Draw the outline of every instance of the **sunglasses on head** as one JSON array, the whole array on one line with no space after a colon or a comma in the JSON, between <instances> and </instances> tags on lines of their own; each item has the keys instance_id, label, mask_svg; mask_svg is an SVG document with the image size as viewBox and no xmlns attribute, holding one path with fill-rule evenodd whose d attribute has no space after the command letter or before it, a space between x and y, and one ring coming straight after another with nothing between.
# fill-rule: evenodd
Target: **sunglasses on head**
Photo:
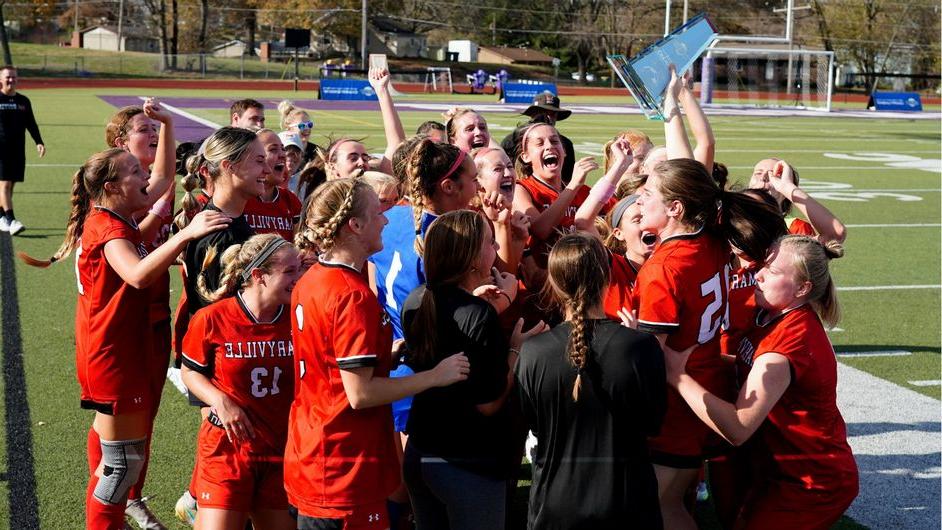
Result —
<instances>
[{"instance_id":1,"label":"sunglasses on head","mask_svg":"<svg viewBox=\"0 0 942 530\"><path fill-rule=\"evenodd\" d=\"M299 131L304 131L302 130L308 129L312 130L314 126L314 122L312 121L309 121L305 122L300 122L294 125L298 128Z\"/></svg>"}]
</instances>

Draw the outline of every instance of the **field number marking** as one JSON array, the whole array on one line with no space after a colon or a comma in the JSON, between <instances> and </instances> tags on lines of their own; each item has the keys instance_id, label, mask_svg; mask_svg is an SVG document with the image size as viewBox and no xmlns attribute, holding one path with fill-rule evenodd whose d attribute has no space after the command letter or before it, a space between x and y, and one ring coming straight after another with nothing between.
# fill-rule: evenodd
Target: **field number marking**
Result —
<instances>
[{"instance_id":1,"label":"field number marking","mask_svg":"<svg viewBox=\"0 0 942 530\"><path fill-rule=\"evenodd\" d=\"M834 159L844 160L874 162L881 162L890 167L896 168L913 169L937 173L942 173L942 160L938 159L925 159L915 156L892 153L834 153L824 152L823 156Z\"/></svg>"}]
</instances>

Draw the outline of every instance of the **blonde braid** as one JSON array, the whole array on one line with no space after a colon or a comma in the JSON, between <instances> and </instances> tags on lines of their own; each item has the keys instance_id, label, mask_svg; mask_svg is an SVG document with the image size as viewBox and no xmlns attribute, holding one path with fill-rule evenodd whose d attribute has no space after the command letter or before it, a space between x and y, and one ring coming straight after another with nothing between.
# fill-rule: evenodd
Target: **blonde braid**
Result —
<instances>
[{"instance_id":1,"label":"blonde braid","mask_svg":"<svg viewBox=\"0 0 942 530\"><path fill-rule=\"evenodd\" d=\"M322 251L327 251L334 245L334 241L338 234L340 227L351 215L356 195L357 186L354 185L349 188L338 210L321 226L313 228L314 238L318 244Z\"/></svg>"},{"instance_id":2,"label":"blonde braid","mask_svg":"<svg viewBox=\"0 0 942 530\"><path fill-rule=\"evenodd\" d=\"M213 302L232 294L238 286L240 269L244 267L245 263L240 264L238 258L243 245L237 243L227 248L219 259L222 270L216 290L210 291L206 285L205 272L212 263L217 253L216 248L212 247L207 253L203 261L201 273L197 276L197 291L203 299L209 302Z\"/></svg>"},{"instance_id":3,"label":"blonde braid","mask_svg":"<svg viewBox=\"0 0 942 530\"><path fill-rule=\"evenodd\" d=\"M418 256L422 257L424 253L424 237L422 233L422 217L425 206L425 201L420 179L413 177L410 181L410 192L413 211L415 232L414 248Z\"/></svg>"}]
</instances>

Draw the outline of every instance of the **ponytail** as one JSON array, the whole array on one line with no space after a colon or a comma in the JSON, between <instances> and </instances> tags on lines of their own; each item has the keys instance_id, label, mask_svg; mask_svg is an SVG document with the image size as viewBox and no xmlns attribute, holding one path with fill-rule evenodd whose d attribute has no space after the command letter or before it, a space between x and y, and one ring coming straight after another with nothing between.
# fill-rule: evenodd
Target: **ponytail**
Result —
<instances>
[{"instance_id":1,"label":"ponytail","mask_svg":"<svg viewBox=\"0 0 942 530\"><path fill-rule=\"evenodd\" d=\"M466 156L459 148L449 144L439 144L428 138L424 138L417 143L405 161L405 173L409 188L410 197L413 208L415 235L414 247L417 254L422 257L424 250L424 242L421 228L422 216L437 188L438 183L447 178L457 180L460 176L457 165L461 163L461 158Z\"/></svg>"},{"instance_id":2,"label":"ponytail","mask_svg":"<svg viewBox=\"0 0 942 530\"><path fill-rule=\"evenodd\" d=\"M284 247L289 247L291 244L276 234L261 234L252 237L242 244L232 245L225 250L220 258L221 272L217 289L213 291L209 290L206 284L205 273L212 264L217 252L216 248L212 247L207 253L202 264L202 270L197 279L197 292L207 301L214 302L226 297L234 295L237 291L249 277L251 270L260 269L267 272L270 266L275 260L275 255Z\"/></svg>"},{"instance_id":3,"label":"ponytail","mask_svg":"<svg viewBox=\"0 0 942 530\"><path fill-rule=\"evenodd\" d=\"M578 370L572 391L573 401L578 401L582 382L582 374L584 373L587 359L589 353L588 338L591 333L591 321L587 322L586 315L585 300L581 298L576 298L567 303L570 314L570 320L572 328L567 345L567 355L570 363Z\"/></svg>"},{"instance_id":4,"label":"ponytail","mask_svg":"<svg viewBox=\"0 0 942 530\"><path fill-rule=\"evenodd\" d=\"M205 162L205 157L201 154L194 154L187 158L185 166L186 171L186 175L182 177L180 183L185 193L181 201L182 209L174 219L173 223L178 230L185 228L196 214L201 210L201 206L194 192L197 189L203 189L206 185L201 173L202 168Z\"/></svg>"},{"instance_id":5,"label":"ponytail","mask_svg":"<svg viewBox=\"0 0 942 530\"><path fill-rule=\"evenodd\" d=\"M70 197L71 203L71 209L64 239L58 250L48 260L41 260L34 258L23 252L18 252L18 257L27 264L36 267L45 268L67 257L79 244L83 231L85 221L90 211L92 202L99 202L104 195L104 184L109 181L114 181L120 177L118 163L119 157L127 152L121 149L114 148L92 155L73 176L72 188Z\"/></svg>"},{"instance_id":6,"label":"ponytail","mask_svg":"<svg viewBox=\"0 0 942 530\"><path fill-rule=\"evenodd\" d=\"M798 282L811 282L812 287L807 297L808 303L812 306L823 322L832 328L838 324L841 318L841 311L837 296L836 288L829 270L829 261L844 256L844 248L839 242L831 240L824 244L812 237L800 235L786 235L779 240L780 248L786 248L790 250L795 268L798 272Z\"/></svg>"}]
</instances>

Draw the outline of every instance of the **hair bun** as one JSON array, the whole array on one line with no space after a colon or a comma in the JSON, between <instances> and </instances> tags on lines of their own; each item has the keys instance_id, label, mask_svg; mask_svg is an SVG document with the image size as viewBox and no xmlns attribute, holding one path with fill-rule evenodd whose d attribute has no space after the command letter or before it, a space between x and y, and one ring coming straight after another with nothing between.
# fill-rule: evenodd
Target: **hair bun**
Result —
<instances>
[{"instance_id":1,"label":"hair bun","mask_svg":"<svg viewBox=\"0 0 942 530\"><path fill-rule=\"evenodd\" d=\"M835 240L830 240L822 244L827 258L830 259L840 258L844 256L844 246L839 242Z\"/></svg>"}]
</instances>

